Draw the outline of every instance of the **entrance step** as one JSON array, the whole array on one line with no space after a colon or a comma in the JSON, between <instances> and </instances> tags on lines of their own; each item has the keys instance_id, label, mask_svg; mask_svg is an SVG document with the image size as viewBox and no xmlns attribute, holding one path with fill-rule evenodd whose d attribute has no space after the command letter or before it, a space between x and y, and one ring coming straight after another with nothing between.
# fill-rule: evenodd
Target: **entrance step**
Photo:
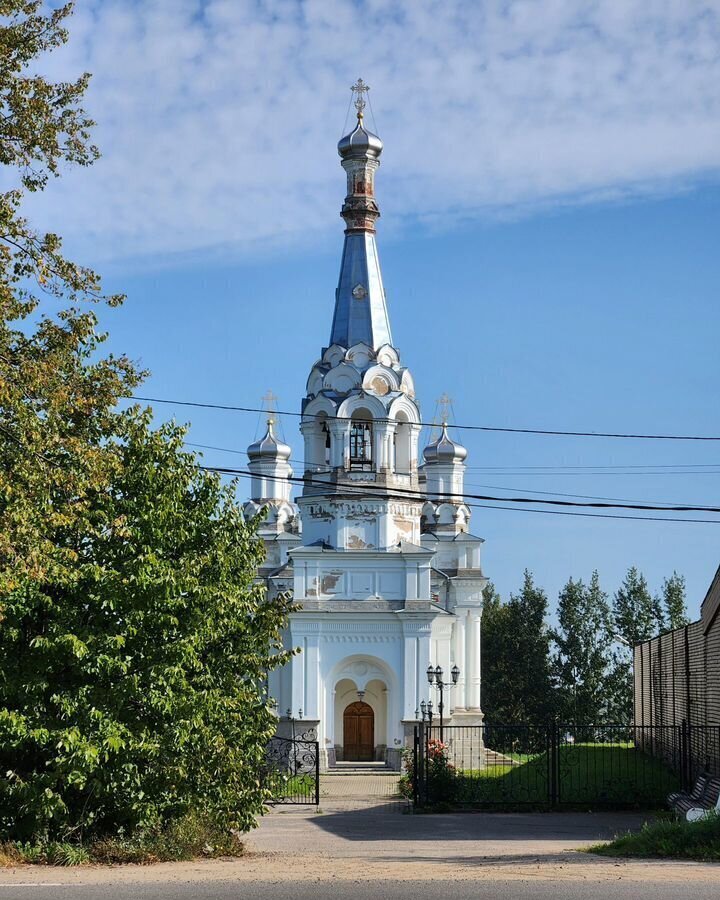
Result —
<instances>
[{"instance_id":1,"label":"entrance step","mask_svg":"<svg viewBox=\"0 0 720 900\"><path fill-rule=\"evenodd\" d=\"M399 773L391 769L383 762L359 762L351 761L343 762L339 761L325 772L322 776L343 775L384 775L396 777Z\"/></svg>"}]
</instances>

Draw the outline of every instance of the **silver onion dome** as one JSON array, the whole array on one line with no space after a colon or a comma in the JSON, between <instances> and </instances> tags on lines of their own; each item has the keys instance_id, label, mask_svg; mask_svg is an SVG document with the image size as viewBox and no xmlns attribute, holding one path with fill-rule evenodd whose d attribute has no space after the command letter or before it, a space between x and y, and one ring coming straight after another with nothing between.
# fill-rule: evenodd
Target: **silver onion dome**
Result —
<instances>
[{"instance_id":1,"label":"silver onion dome","mask_svg":"<svg viewBox=\"0 0 720 900\"><path fill-rule=\"evenodd\" d=\"M423 456L426 463L459 463L464 461L467 456L467 451L465 447L455 442L449 437L447 429L447 423L443 423L441 435L437 440L429 444L423 451Z\"/></svg>"},{"instance_id":2,"label":"silver onion dome","mask_svg":"<svg viewBox=\"0 0 720 900\"><path fill-rule=\"evenodd\" d=\"M378 158L383 150L383 144L380 138L365 128L361 117L359 117L356 127L338 142L338 154L344 158L360 158L371 157Z\"/></svg>"},{"instance_id":3,"label":"silver onion dome","mask_svg":"<svg viewBox=\"0 0 720 900\"><path fill-rule=\"evenodd\" d=\"M267 430L263 438L250 445L247 452L250 460L268 459L277 460L289 460L291 453L291 447L278 440L274 432L274 420L270 417L267 421Z\"/></svg>"}]
</instances>

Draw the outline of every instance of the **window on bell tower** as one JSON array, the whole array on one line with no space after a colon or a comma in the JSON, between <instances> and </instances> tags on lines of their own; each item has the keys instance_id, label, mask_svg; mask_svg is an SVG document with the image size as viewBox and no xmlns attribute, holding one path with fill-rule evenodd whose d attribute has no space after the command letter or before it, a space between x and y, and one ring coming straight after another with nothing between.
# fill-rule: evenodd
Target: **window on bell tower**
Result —
<instances>
[{"instance_id":1,"label":"window on bell tower","mask_svg":"<svg viewBox=\"0 0 720 900\"><path fill-rule=\"evenodd\" d=\"M322 428L324 439L324 464L329 467L331 454L331 438L329 429L326 422L323 421Z\"/></svg>"},{"instance_id":2,"label":"window on bell tower","mask_svg":"<svg viewBox=\"0 0 720 900\"><path fill-rule=\"evenodd\" d=\"M351 469L371 470L373 462L372 450L373 434L372 422L364 418L354 416L351 421L350 432L349 452Z\"/></svg>"}]
</instances>

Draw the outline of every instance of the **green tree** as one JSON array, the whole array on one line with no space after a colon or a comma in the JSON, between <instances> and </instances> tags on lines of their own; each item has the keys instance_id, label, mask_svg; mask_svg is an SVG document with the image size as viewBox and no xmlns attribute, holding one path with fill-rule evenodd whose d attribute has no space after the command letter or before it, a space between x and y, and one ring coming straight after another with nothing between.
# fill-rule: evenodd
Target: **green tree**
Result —
<instances>
[{"instance_id":1,"label":"green tree","mask_svg":"<svg viewBox=\"0 0 720 900\"><path fill-rule=\"evenodd\" d=\"M544 722L553 711L553 703L549 659L549 632L546 625L547 598L544 592L534 584L531 573L525 570L522 590L503 605L494 592L486 599L483 617L483 657L484 661L483 708L488 724L512 724Z\"/></svg>"},{"instance_id":2,"label":"green tree","mask_svg":"<svg viewBox=\"0 0 720 900\"><path fill-rule=\"evenodd\" d=\"M253 526L244 522L232 488L199 468L195 456L183 451L183 430L171 424L152 430L150 413L135 406L119 411L117 401L130 395L143 376L125 357L102 356L96 316L87 304L105 299L96 274L64 259L57 235L37 235L18 213L24 191L42 189L63 162L87 164L97 155L88 142L89 121L78 105L88 79L57 85L25 72L38 55L64 42L69 5L43 16L39 2L0 0L0 105L0 164L18 169L18 188L0 196L0 770L0 837L63 837L160 827L192 810L202 812L224 827L249 828L267 796L261 782L265 743L275 724L265 691L266 672L288 660L279 637L290 607L286 598L271 602L253 580L263 551Z\"/></svg>"},{"instance_id":3,"label":"green tree","mask_svg":"<svg viewBox=\"0 0 720 900\"><path fill-rule=\"evenodd\" d=\"M556 702L559 715L566 721L585 723L604 722L607 718L607 682L611 642L610 627L610 610L607 595L601 590L598 573L594 571L589 586L570 578L559 595L558 614L559 628L551 633L556 648L553 657L553 673L558 692Z\"/></svg>"},{"instance_id":4,"label":"green tree","mask_svg":"<svg viewBox=\"0 0 720 900\"><path fill-rule=\"evenodd\" d=\"M651 594L644 576L635 567L631 567L614 597L612 614L615 643L612 654L613 664L608 681L608 692L611 715L618 723L630 722L632 718L633 685L632 662L632 649L636 644L649 639L661 631L664 624L664 617L657 601Z\"/></svg>"},{"instance_id":5,"label":"green tree","mask_svg":"<svg viewBox=\"0 0 720 900\"><path fill-rule=\"evenodd\" d=\"M631 647L656 635L661 628L664 620L656 602L650 592L645 578L635 567L631 567L613 599L613 623L616 635L623 639Z\"/></svg>"},{"instance_id":6,"label":"green tree","mask_svg":"<svg viewBox=\"0 0 720 900\"><path fill-rule=\"evenodd\" d=\"M663 581L661 602L664 609L667 627L673 629L681 627L689 623L687 614L685 581L684 577L675 572Z\"/></svg>"},{"instance_id":7,"label":"green tree","mask_svg":"<svg viewBox=\"0 0 720 900\"><path fill-rule=\"evenodd\" d=\"M509 658L508 646L507 609L493 583L489 582L484 589L483 595L481 668L482 704L486 721L504 723L506 715L504 701L510 676L508 668Z\"/></svg>"}]
</instances>

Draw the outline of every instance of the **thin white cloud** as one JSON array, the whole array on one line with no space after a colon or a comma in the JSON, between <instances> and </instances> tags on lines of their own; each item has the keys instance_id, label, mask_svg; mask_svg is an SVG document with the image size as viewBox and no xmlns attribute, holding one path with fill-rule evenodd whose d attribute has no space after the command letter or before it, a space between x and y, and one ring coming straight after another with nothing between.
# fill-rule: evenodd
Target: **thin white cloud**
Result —
<instances>
[{"instance_id":1,"label":"thin white cloud","mask_svg":"<svg viewBox=\"0 0 720 900\"><path fill-rule=\"evenodd\" d=\"M70 173L33 201L35 218L66 235L75 250L99 259L228 251L239 254L321 239L342 226L337 216L345 186L335 150L353 81L359 74L369 82L378 128L386 145L378 188L382 208L394 228L414 219L442 227L489 212L671 189L720 171L720 0L527 0L471 3L466 0L206 0L85 0L72 19L70 44L50 59L51 73L62 78L86 69L94 74L87 105L98 122L96 137L104 156L92 169Z\"/></svg>"}]
</instances>

